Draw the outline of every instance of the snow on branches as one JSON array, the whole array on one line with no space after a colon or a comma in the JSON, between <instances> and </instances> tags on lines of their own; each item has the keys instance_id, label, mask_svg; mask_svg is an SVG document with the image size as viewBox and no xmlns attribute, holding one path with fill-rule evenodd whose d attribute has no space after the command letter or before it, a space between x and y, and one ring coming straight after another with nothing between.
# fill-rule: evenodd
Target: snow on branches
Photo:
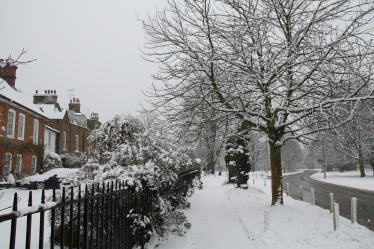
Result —
<instances>
[{"instance_id":1,"label":"snow on branches","mask_svg":"<svg viewBox=\"0 0 374 249\"><path fill-rule=\"evenodd\" d=\"M104 124L98 129L94 131L88 139L88 154L89 160L87 164L83 167L86 172L89 179L102 182L108 180L124 180L126 185L132 187L143 188L141 183L144 179L150 187L156 189L171 186L176 182L178 173L193 169L194 154L191 148L183 147L177 145L173 143L166 137L162 136L153 130L145 130L139 120L131 116L118 116Z\"/></svg>"}]
</instances>

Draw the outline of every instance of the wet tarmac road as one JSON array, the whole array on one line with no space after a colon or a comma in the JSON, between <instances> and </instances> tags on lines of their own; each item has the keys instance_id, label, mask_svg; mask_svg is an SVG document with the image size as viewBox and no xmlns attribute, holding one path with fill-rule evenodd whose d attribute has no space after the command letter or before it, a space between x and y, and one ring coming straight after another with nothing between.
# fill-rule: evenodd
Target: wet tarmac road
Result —
<instances>
[{"instance_id":1,"label":"wet tarmac road","mask_svg":"<svg viewBox=\"0 0 374 249\"><path fill-rule=\"evenodd\" d=\"M311 193L310 189L314 187L315 197L315 204L325 209L329 209L329 193L333 193L335 202L339 204L339 209L340 215L349 219L351 216L351 197L357 197L357 219L358 223L365 226L374 232L374 192L345 187L316 181L310 178L310 175L314 173L313 171L304 171L303 173L285 176L283 176L283 182L284 194L286 194L286 183L289 183L290 196L295 199L299 199L300 193L299 187L303 186L303 201L311 203Z\"/></svg>"}]
</instances>

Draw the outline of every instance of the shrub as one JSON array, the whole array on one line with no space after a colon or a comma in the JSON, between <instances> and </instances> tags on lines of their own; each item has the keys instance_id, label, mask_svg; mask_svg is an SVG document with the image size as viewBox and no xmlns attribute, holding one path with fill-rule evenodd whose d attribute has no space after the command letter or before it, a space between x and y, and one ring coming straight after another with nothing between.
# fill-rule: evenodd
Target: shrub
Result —
<instances>
[{"instance_id":1,"label":"shrub","mask_svg":"<svg viewBox=\"0 0 374 249\"><path fill-rule=\"evenodd\" d=\"M62 168L62 164L60 156L58 154L51 152L49 152L45 158L43 162L43 166L38 168L38 173L41 174L52 169L58 168Z\"/></svg>"},{"instance_id":2,"label":"shrub","mask_svg":"<svg viewBox=\"0 0 374 249\"><path fill-rule=\"evenodd\" d=\"M86 156L84 153L79 157L73 154L65 153L60 155L62 163L64 168L81 168L87 161Z\"/></svg>"}]
</instances>

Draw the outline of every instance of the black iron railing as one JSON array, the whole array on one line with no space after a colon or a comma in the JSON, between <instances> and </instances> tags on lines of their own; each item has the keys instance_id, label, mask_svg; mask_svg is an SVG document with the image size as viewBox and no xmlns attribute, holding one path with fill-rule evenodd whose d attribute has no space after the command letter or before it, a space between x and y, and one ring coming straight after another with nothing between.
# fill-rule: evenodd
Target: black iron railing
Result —
<instances>
[{"instance_id":1,"label":"black iron railing","mask_svg":"<svg viewBox=\"0 0 374 249\"><path fill-rule=\"evenodd\" d=\"M85 185L83 192L81 187L68 189L62 188L60 196L56 196L56 192L54 189L51 202L46 203L44 190L42 190L41 205L33 205L32 192L29 192L28 209L23 209L21 214L18 209L18 198L17 193L14 194L13 209L11 213L0 215L0 222L11 220L9 249L16 249L17 223L17 219L27 215L26 230L26 249L31 248L31 228L33 216L39 214L39 237L32 240L38 239L38 248L43 249L46 238L49 239L49 248L90 248L94 249L105 248L119 248L124 249L131 248L136 244L144 248L147 238L142 230L134 230L132 213L141 213L142 216L147 215L150 211L152 200L152 191L143 183L144 187L142 191L136 192L132 189L124 185L124 182L108 182L105 184L97 184ZM180 175L176 187L171 190L173 194L177 193L185 195L194 177L199 173L196 171L191 171ZM44 231L46 214L49 214L50 226L50 231Z\"/></svg>"}]
</instances>

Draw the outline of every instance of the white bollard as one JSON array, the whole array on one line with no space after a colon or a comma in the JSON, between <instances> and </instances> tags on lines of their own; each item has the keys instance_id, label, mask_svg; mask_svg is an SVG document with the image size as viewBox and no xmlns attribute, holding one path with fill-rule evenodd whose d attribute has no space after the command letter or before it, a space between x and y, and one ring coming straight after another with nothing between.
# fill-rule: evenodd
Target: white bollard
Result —
<instances>
[{"instance_id":1,"label":"white bollard","mask_svg":"<svg viewBox=\"0 0 374 249\"><path fill-rule=\"evenodd\" d=\"M311 204L314 205L315 205L315 199L314 188L311 188Z\"/></svg>"},{"instance_id":2,"label":"white bollard","mask_svg":"<svg viewBox=\"0 0 374 249\"><path fill-rule=\"evenodd\" d=\"M303 195L302 186L299 187L300 193L300 200L303 200Z\"/></svg>"},{"instance_id":3,"label":"white bollard","mask_svg":"<svg viewBox=\"0 0 374 249\"><path fill-rule=\"evenodd\" d=\"M286 188L287 196L289 196L289 183L286 183Z\"/></svg>"},{"instance_id":4,"label":"white bollard","mask_svg":"<svg viewBox=\"0 0 374 249\"><path fill-rule=\"evenodd\" d=\"M253 179L253 187L255 184L255 179Z\"/></svg>"},{"instance_id":5,"label":"white bollard","mask_svg":"<svg viewBox=\"0 0 374 249\"><path fill-rule=\"evenodd\" d=\"M265 210L264 213L264 231L268 230L270 227L269 211L270 210Z\"/></svg>"},{"instance_id":6,"label":"white bollard","mask_svg":"<svg viewBox=\"0 0 374 249\"><path fill-rule=\"evenodd\" d=\"M357 222L357 198L353 197L352 199L351 197L351 222L352 224Z\"/></svg>"},{"instance_id":7,"label":"white bollard","mask_svg":"<svg viewBox=\"0 0 374 249\"><path fill-rule=\"evenodd\" d=\"M337 203L333 203L333 219L334 231L336 231L340 226L340 221L339 217L340 219L339 212L339 204Z\"/></svg>"},{"instance_id":8,"label":"white bollard","mask_svg":"<svg viewBox=\"0 0 374 249\"><path fill-rule=\"evenodd\" d=\"M334 212L333 211L333 206L334 202L333 197L333 193L331 193L329 194L330 200L329 198L330 204L330 213Z\"/></svg>"}]
</instances>

